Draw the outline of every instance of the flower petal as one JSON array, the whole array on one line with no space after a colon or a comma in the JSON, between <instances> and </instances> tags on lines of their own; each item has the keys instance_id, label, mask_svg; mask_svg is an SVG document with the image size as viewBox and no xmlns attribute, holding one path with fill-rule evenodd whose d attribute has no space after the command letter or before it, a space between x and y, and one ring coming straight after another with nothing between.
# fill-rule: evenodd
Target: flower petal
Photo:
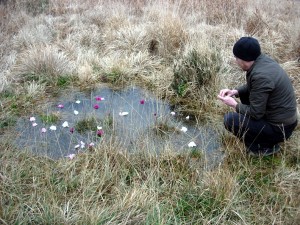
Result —
<instances>
[{"instance_id":1,"label":"flower petal","mask_svg":"<svg viewBox=\"0 0 300 225\"><path fill-rule=\"evenodd\" d=\"M99 105L98 104L94 104L93 108L95 109L99 109Z\"/></svg>"},{"instance_id":2,"label":"flower petal","mask_svg":"<svg viewBox=\"0 0 300 225\"><path fill-rule=\"evenodd\" d=\"M186 120L189 120L190 117L188 116L187 115Z\"/></svg>"},{"instance_id":3,"label":"flower petal","mask_svg":"<svg viewBox=\"0 0 300 225\"><path fill-rule=\"evenodd\" d=\"M104 132L101 128L100 130L97 130L97 136L100 137L104 134Z\"/></svg>"},{"instance_id":4,"label":"flower petal","mask_svg":"<svg viewBox=\"0 0 300 225\"><path fill-rule=\"evenodd\" d=\"M76 102L74 103L80 104L82 102L80 100L76 100Z\"/></svg>"},{"instance_id":5,"label":"flower petal","mask_svg":"<svg viewBox=\"0 0 300 225\"><path fill-rule=\"evenodd\" d=\"M80 113L76 110L74 110L74 114L77 115Z\"/></svg>"},{"instance_id":6,"label":"flower petal","mask_svg":"<svg viewBox=\"0 0 300 225\"><path fill-rule=\"evenodd\" d=\"M192 148L190 147L196 147L197 146L195 142L194 143L193 141L189 143L188 146L188 147Z\"/></svg>"},{"instance_id":7,"label":"flower petal","mask_svg":"<svg viewBox=\"0 0 300 225\"><path fill-rule=\"evenodd\" d=\"M105 100L103 97L97 96L95 98L96 101L101 101Z\"/></svg>"},{"instance_id":8,"label":"flower petal","mask_svg":"<svg viewBox=\"0 0 300 225\"><path fill-rule=\"evenodd\" d=\"M66 156L68 158L72 160L76 155L77 154L70 154Z\"/></svg>"},{"instance_id":9,"label":"flower petal","mask_svg":"<svg viewBox=\"0 0 300 225\"><path fill-rule=\"evenodd\" d=\"M185 127L183 127L182 126L181 131L185 133L186 131L187 133L187 128Z\"/></svg>"},{"instance_id":10,"label":"flower petal","mask_svg":"<svg viewBox=\"0 0 300 225\"><path fill-rule=\"evenodd\" d=\"M55 125L52 125L52 127L51 125L49 129L55 131L57 129Z\"/></svg>"},{"instance_id":11,"label":"flower petal","mask_svg":"<svg viewBox=\"0 0 300 225\"><path fill-rule=\"evenodd\" d=\"M69 125L67 121L65 121L62 125L64 128L69 127Z\"/></svg>"},{"instance_id":12,"label":"flower petal","mask_svg":"<svg viewBox=\"0 0 300 225\"><path fill-rule=\"evenodd\" d=\"M64 108L64 105L62 104L57 105L58 108Z\"/></svg>"},{"instance_id":13,"label":"flower petal","mask_svg":"<svg viewBox=\"0 0 300 225\"><path fill-rule=\"evenodd\" d=\"M46 133L47 129L46 131L46 128L42 128L41 131L42 133Z\"/></svg>"},{"instance_id":14,"label":"flower petal","mask_svg":"<svg viewBox=\"0 0 300 225\"><path fill-rule=\"evenodd\" d=\"M35 117L30 117L30 119L28 119L32 122L36 120Z\"/></svg>"},{"instance_id":15,"label":"flower petal","mask_svg":"<svg viewBox=\"0 0 300 225\"><path fill-rule=\"evenodd\" d=\"M92 147L96 145L92 142L87 146Z\"/></svg>"},{"instance_id":16,"label":"flower petal","mask_svg":"<svg viewBox=\"0 0 300 225\"><path fill-rule=\"evenodd\" d=\"M175 112L173 112L169 113L173 116L175 116Z\"/></svg>"},{"instance_id":17,"label":"flower petal","mask_svg":"<svg viewBox=\"0 0 300 225\"><path fill-rule=\"evenodd\" d=\"M120 117L121 116L125 116L129 114L128 112L119 112Z\"/></svg>"}]
</instances>

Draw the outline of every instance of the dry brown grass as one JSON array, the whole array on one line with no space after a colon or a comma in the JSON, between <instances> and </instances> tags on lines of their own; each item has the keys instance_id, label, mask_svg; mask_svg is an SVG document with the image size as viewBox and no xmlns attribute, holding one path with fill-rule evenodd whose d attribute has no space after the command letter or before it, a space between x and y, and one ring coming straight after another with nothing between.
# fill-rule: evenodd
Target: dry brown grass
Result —
<instances>
[{"instance_id":1,"label":"dry brown grass","mask_svg":"<svg viewBox=\"0 0 300 225\"><path fill-rule=\"evenodd\" d=\"M115 224L294 224L299 220L299 127L290 140L282 144L283 152L273 157L255 159L247 156L241 143L223 130L222 115L227 108L221 106L215 96L220 88L237 86L245 81L243 73L232 64L232 45L241 36L252 35L259 39L263 50L281 63L293 81L299 102L300 92L299 67L300 5L294 1L263 1L257 0L250 2L243 0L210 1L116 0L78 0L68 1L52 0L44 1L14 0L0 6L0 94L1 126L14 116L33 111L38 98L46 94L48 86L62 75L77 80L72 85L89 88L107 82L115 86L122 84L137 84L153 90L157 95L172 99L176 96L170 87L174 77L174 65L194 48L202 58L211 62L207 69L213 70L213 76L209 85L197 86L195 82L191 82L189 98L180 99L184 110L206 118L221 136L226 157L219 167L204 171L203 158L192 159L189 153L179 155L167 147L159 157L142 151L135 154L129 154L114 142L107 143L102 147L80 155L74 160L68 161L64 159L54 161L14 150L9 140L1 139L0 164L1 200L0 223L71 224L79 223L86 224L106 223ZM217 64L211 56L216 52L220 57ZM215 63L219 66L219 70L214 70Z\"/></svg>"}]
</instances>

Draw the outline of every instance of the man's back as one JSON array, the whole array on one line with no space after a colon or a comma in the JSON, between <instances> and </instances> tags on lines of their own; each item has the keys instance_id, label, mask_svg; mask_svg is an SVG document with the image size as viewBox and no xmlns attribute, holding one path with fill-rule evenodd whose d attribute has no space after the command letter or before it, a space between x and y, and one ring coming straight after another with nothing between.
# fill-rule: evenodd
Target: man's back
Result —
<instances>
[{"instance_id":1,"label":"man's back","mask_svg":"<svg viewBox=\"0 0 300 225\"><path fill-rule=\"evenodd\" d=\"M288 125L296 121L297 115L296 113L297 107L296 99L293 87L289 77L286 73L280 66L277 62L267 56L262 54L256 60L251 69L247 74L247 81L250 94L250 100L257 108L261 107L265 107L263 117L268 121L272 123Z\"/></svg>"}]
</instances>

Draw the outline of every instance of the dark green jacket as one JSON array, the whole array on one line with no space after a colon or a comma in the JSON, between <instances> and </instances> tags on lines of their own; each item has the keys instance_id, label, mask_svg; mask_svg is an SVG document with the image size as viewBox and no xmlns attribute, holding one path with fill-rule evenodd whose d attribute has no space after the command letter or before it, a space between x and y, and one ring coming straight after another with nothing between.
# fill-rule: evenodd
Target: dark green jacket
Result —
<instances>
[{"instance_id":1,"label":"dark green jacket","mask_svg":"<svg viewBox=\"0 0 300 225\"><path fill-rule=\"evenodd\" d=\"M277 62L262 53L256 60L246 75L247 82L244 86L237 88L239 95L249 93L249 97L250 105L238 103L235 110L239 113L249 115L256 120L263 119L273 124L284 125L289 125L293 123L297 120L297 106L295 94L291 81L286 73Z\"/></svg>"}]
</instances>

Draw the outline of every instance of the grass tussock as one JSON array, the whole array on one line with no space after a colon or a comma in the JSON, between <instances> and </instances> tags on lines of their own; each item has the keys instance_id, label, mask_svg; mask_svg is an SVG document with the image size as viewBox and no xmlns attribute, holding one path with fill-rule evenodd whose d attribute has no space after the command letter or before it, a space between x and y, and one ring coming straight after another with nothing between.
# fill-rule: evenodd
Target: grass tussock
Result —
<instances>
[{"instance_id":1,"label":"grass tussock","mask_svg":"<svg viewBox=\"0 0 300 225\"><path fill-rule=\"evenodd\" d=\"M20 76L23 81L28 81L33 80L37 81L44 82L50 85L55 85L59 84L59 79L67 76L72 74L72 63L68 60L67 56L58 49L53 46L45 45L39 46L33 46L29 49L21 54L18 65L16 71L17 75Z\"/></svg>"},{"instance_id":2,"label":"grass tussock","mask_svg":"<svg viewBox=\"0 0 300 225\"><path fill-rule=\"evenodd\" d=\"M223 130L222 115L227 108L219 104L216 95L221 88L232 88L244 82L243 74L232 62L232 45L239 37L249 35L259 39L263 52L276 59L288 73L294 85L298 103L300 95L299 64L300 50L299 1L253 1L249 3L243 0L209 1L160 1L89 0L85 1L35 0L0 1L0 164L0 223L7 224L297 224L300 218L299 191L300 134L298 126L291 139L281 144L282 150L278 155L262 158L252 158L246 155L242 143ZM196 150L191 150L181 153L167 147L161 150L159 155L147 152L142 144L132 147L140 151L130 153L120 147L115 139L77 155L72 161L66 158L56 161L15 149L9 135L19 117L29 116L38 112L49 100L53 100L62 89L77 88L84 90L93 88L106 83L114 88L130 85L137 85L148 89L179 107L183 115L189 115L197 121L205 120L219 132L225 157L219 165L212 168L206 165L205 157ZM159 122L154 129L159 134L177 131L173 127ZM95 121L84 118L76 129L92 128ZM41 118L51 123L56 119L54 115L46 116L41 114Z\"/></svg>"}]
</instances>

